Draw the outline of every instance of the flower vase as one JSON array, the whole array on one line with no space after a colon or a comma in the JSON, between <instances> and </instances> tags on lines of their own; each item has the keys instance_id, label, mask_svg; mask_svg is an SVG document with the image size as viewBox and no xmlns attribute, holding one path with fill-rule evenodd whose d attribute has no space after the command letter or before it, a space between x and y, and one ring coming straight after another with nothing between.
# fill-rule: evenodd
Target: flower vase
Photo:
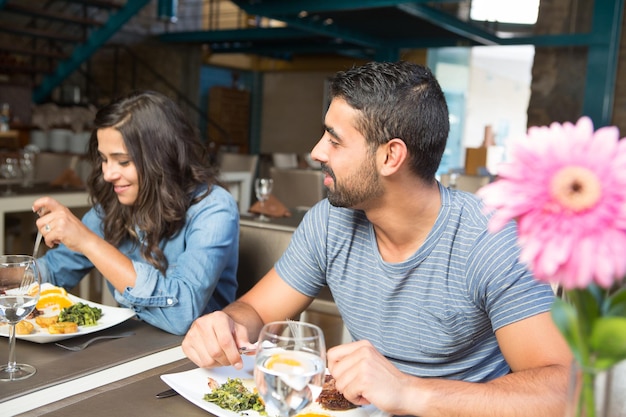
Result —
<instances>
[{"instance_id":1,"label":"flower vase","mask_svg":"<svg viewBox=\"0 0 626 417\"><path fill-rule=\"evenodd\" d=\"M606 370L602 370L595 368L584 368L574 361L571 367L568 391L568 399L565 417L611 417L626 416L624 409L625 405L616 388L623 384L623 381L615 381L615 367Z\"/></svg>"}]
</instances>

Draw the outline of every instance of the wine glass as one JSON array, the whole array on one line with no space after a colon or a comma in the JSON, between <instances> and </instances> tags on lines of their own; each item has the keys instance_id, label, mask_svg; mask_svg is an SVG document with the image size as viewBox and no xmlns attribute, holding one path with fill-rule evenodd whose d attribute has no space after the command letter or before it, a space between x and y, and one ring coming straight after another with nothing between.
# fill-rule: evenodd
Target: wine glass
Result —
<instances>
[{"instance_id":1,"label":"wine glass","mask_svg":"<svg viewBox=\"0 0 626 417\"><path fill-rule=\"evenodd\" d=\"M11 186L21 174L19 164L17 158L6 158L4 162L0 166L0 174L6 180L7 188L2 195L11 195L16 194L12 191Z\"/></svg>"},{"instance_id":2,"label":"wine glass","mask_svg":"<svg viewBox=\"0 0 626 417\"><path fill-rule=\"evenodd\" d=\"M23 153L20 161L20 165L22 176L22 186L26 188L32 187L34 183L35 167L35 153L30 150L26 149Z\"/></svg>"},{"instance_id":3,"label":"wine glass","mask_svg":"<svg viewBox=\"0 0 626 417\"><path fill-rule=\"evenodd\" d=\"M262 329L259 337L255 363L254 376L257 389L264 401L269 415L277 415L281 417L290 417L296 414L316 399L321 392L326 368L326 353L324 336L322 330L317 325L296 321L280 321L266 324Z\"/></svg>"},{"instance_id":4,"label":"wine glass","mask_svg":"<svg viewBox=\"0 0 626 417\"><path fill-rule=\"evenodd\" d=\"M265 201L267 201L271 194L273 186L273 180L270 178L257 178L255 181L255 193L257 198L260 203L260 209L261 213L258 219L262 221L266 221L270 219L263 214Z\"/></svg>"},{"instance_id":5,"label":"wine glass","mask_svg":"<svg viewBox=\"0 0 626 417\"><path fill-rule=\"evenodd\" d=\"M30 314L35 307L39 298L40 288L40 273L35 258L28 255L0 255L0 321L9 322L9 358L7 364L0 366L0 381L12 381L25 379L33 375L37 371L32 365L16 363L15 342L16 324Z\"/></svg>"}]
</instances>

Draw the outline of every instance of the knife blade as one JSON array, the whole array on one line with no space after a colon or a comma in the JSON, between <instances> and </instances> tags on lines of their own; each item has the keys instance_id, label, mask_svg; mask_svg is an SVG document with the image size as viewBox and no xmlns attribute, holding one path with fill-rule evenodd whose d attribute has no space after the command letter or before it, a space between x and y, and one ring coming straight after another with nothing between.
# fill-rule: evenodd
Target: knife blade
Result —
<instances>
[{"instance_id":1,"label":"knife blade","mask_svg":"<svg viewBox=\"0 0 626 417\"><path fill-rule=\"evenodd\" d=\"M156 396L157 399L161 399L170 397L178 395L177 391L176 391L173 389L168 389L168 390L157 393Z\"/></svg>"},{"instance_id":2,"label":"knife blade","mask_svg":"<svg viewBox=\"0 0 626 417\"><path fill-rule=\"evenodd\" d=\"M239 353L240 355L249 356L255 355L257 350L257 345L256 343L249 347L243 346L238 348Z\"/></svg>"}]
</instances>

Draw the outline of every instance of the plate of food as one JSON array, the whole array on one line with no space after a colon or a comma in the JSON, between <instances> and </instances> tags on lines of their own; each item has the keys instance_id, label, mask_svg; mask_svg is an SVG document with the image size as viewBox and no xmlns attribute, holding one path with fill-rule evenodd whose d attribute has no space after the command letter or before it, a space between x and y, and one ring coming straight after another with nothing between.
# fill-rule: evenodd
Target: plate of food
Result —
<instances>
[{"instance_id":1,"label":"plate of food","mask_svg":"<svg viewBox=\"0 0 626 417\"><path fill-rule=\"evenodd\" d=\"M86 300L68 293L62 288L47 283L41 285L41 293L39 301L33 313L16 325L16 338L37 343L49 343L80 336L100 331L121 323L134 316L135 312L131 309L108 306ZM0 336L8 337L9 328L7 323L0 322Z\"/></svg>"},{"instance_id":2,"label":"plate of food","mask_svg":"<svg viewBox=\"0 0 626 417\"><path fill-rule=\"evenodd\" d=\"M204 398L209 396L217 390L236 380L248 390L249 394L254 395L256 392L253 378L254 362L254 356L242 356L244 367L240 370L230 367L222 367L210 369L199 368L178 373L161 375L161 379L179 394L192 403L217 417L263 417L261 413L252 409L241 409L236 411L209 401ZM358 407L353 405L343 410L330 410L321 403L317 401L305 408L296 417L388 417L389 415L370 405ZM327 399L336 400L336 396L322 389L322 393ZM247 403L255 403L248 396L244 396Z\"/></svg>"}]
</instances>

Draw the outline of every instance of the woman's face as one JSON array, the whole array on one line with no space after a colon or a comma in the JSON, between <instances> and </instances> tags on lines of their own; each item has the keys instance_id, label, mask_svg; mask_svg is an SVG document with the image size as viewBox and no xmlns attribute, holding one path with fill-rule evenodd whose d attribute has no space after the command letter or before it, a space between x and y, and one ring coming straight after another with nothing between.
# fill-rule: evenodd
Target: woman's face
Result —
<instances>
[{"instance_id":1,"label":"woman's face","mask_svg":"<svg viewBox=\"0 0 626 417\"><path fill-rule=\"evenodd\" d=\"M134 163L128 154L122 135L116 128L103 128L97 130L98 152L102 160L102 165L103 179L107 182L111 183L120 203L124 205L132 205L136 202L139 190L138 177L136 167Z\"/></svg>"}]
</instances>

